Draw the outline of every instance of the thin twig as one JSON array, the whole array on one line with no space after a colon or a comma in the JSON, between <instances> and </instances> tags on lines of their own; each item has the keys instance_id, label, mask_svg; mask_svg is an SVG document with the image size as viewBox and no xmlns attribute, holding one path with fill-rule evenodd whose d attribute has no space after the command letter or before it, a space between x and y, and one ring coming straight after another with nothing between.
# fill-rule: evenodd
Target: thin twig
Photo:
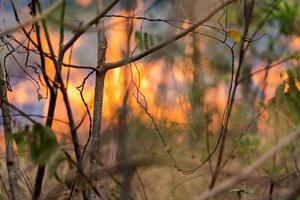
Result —
<instances>
[{"instance_id":1,"label":"thin twig","mask_svg":"<svg viewBox=\"0 0 300 200\"><path fill-rule=\"evenodd\" d=\"M9 33L13 32L21 28L23 28L27 26L38 22L43 19L44 19L50 14L58 8L62 4L64 0L56 0L52 5L48 7L48 9L43 12L44 13L39 14L28 20L16 26L5 29L1 31L0 32L0 37L1 37L6 34Z\"/></svg>"},{"instance_id":2,"label":"thin twig","mask_svg":"<svg viewBox=\"0 0 300 200\"><path fill-rule=\"evenodd\" d=\"M215 196L229 189L233 186L240 181L249 177L254 174L255 170L261 166L268 160L271 158L283 148L291 143L300 136L300 128L297 128L296 130L290 133L286 134L286 137L282 138L277 145L273 147L268 151L265 153L250 165L242 170L240 173L233 177L227 180L222 182L218 185L214 187L214 188L203 193L203 194L196 198L198 200L206 200Z\"/></svg>"},{"instance_id":3,"label":"thin twig","mask_svg":"<svg viewBox=\"0 0 300 200\"><path fill-rule=\"evenodd\" d=\"M146 51L134 56L129 57L122 60L111 63L105 63L103 67L107 70L108 70L120 67L136 61L141 59L150 54L174 42L187 35L206 22L210 19L224 7L236 1L237 0L228 0L221 4L208 15L204 18L195 24L190 26L190 27L176 35L166 40L147 50Z\"/></svg>"}]
</instances>

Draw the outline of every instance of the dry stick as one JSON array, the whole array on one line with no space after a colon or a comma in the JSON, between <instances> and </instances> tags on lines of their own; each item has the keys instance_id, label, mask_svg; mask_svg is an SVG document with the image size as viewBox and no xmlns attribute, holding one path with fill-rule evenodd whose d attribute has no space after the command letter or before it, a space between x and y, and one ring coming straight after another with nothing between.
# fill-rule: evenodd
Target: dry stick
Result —
<instances>
[{"instance_id":1,"label":"dry stick","mask_svg":"<svg viewBox=\"0 0 300 200\"><path fill-rule=\"evenodd\" d=\"M59 51L59 56L58 61L56 61L55 56L51 42L51 41L47 27L46 23L43 19L42 22L47 41L50 52L50 57L52 60L54 64L56 71L56 78L54 83L53 86L49 86L49 84L47 84L50 90L50 100L49 104L48 115L46 123L46 127L47 126L51 127L52 126L55 107L56 103L57 95L57 87L56 83L59 82L61 85L61 88L66 106L68 111L69 123L71 130L72 135L72 139L75 151L79 166L81 166L80 162L80 149L78 143L77 135L75 125L75 123L73 119L72 114L70 111L70 103L69 105L67 96L62 87L63 87L62 81L60 73L61 69L60 61L61 61L64 55L64 54L61 53L61 47ZM37 198L40 194L43 179L45 171L45 166L43 165L44 166L39 166L37 173L33 198ZM63 27L61 24L60 39L60 48L62 45L63 39ZM65 3L64 1L63 8L63 9L61 17L61 21L64 21L63 16L64 18L64 13ZM42 12L41 7L38 1L35 1L39 9L39 12ZM40 56L42 56L44 61L44 54L42 50L42 48L39 52ZM41 42L37 42L40 44L37 46L41 46ZM53 90L51 93L51 89Z\"/></svg>"},{"instance_id":2,"label":"dry stick","mask_svg":"<svg viewBox=\"0 0 300 200\"><path fill-rule=\"evenodd\" d=\"M42 71L44 71L44 78L47 85L50 91L50 100L49 104L47 117L46 122L46 126L50 127L51 129L53 122L55 108L56 94L57 93L50 83L47 80L45 61L45 58L43 54L43 50L42 45L40 31L39 25L35 23L34 25L35 27L37 39L37 47L38 49L41 62ZM33 192L32 199L39 199L40 194L41 192L42 186L45 170L45 165L39 165L35 179L35 182ZM33 0L32 3L32 13L35 15L37 13L36 8L36 4L37 4L35 0Z\"/></svg>"},{"instance_id":3,"label":"dry stick","mask_svg":"<svg viewBox=\"0 0 300 200\"><path fill-rule=\"evenodd\" d=\"M19 167L18 166L18 170L22 177L25 183L25 184L27 187L31 195L33 194L33 188L29 180L28 176L25 175Z\"/></svg>"},{"instance_id":4,"label":"dry stick","mask_svg":"<svg viewBox=\"0 0 300 200\"><path fill-rule=\"evenodd\" d=\"M139 55L135 56L128 60L129 59L125 59L126 62L120 61L121 65L140 59L149 54L179 39L195 29L203 23L208 20L224 6L236 1L237 0L231 0L224 3L224 4L220 6L215 10L207 17L203 20L202 20L195 25L190 27L190 28L174 37L170 39L165 42L161 43L155 47L146 52L143 53ZM94 24L88 23L81 31L74 35L73 39L71 39L64 47L65 52L71 45L71 43L75 42L87 29L93 25ZM110 67L109 64L107 69L118 67L120 67L115 65L111 66ZM117 0L112 3L113 5L118 2ZM101 15L99 15L100 17L98 18L101 18ZM118 61L117 64L118 66Z\"/></svg>"},{"instance_id":5,"label":"dry stick","mask_svg":"<svg viewBox=\"0 0 300 200\"><path fill-rule=\"evenodd\" d=\"M95 71L96 70L94 67L90 66L76 65L69 63L62 63L63 66L66 67L78 69L87 69ZM7 35L7 37L9 37L15 42L22 47L28 51L33 53L36 54L40 54L38 50L37 52L35 49L30 49L30 48L26 46L22 43L17 40L12 36L11 35ZM23 27L21 28L26 37L32 45L36 48L38 48L38 44L34 41L33 40L24 28ZM52 60L56 60L57 56L55 54L53 59L53 55L52 57L51 53L48 53L44 51L41 53L46 57ZM19 20L17 14L16 16L16 20L17 20L20 25L21 23ZM43 21L44 21L45 24L45 20L41 20L43 24ZM12 0L11 2L13 3ZM46 30L45 33L46 35Z\"/></svg>"},{"instance_id":6,"label":"dry stick","mask_svg":"<svg viewBox=\"0 0 300 200\"><path fill-rule=\"evenodd\" d=\"M102 86L104 83L105 72L111 69L112 69L126 65L130 63L138 60L172 43L185 36L189 33L194 31L197 28L210 19L219 11L225 6L230 4L236 1L237 0L228 0L220 5L215 9L207 16L194 25L191 26L187 29L169 39L142 53L135 56L130 57L114 63L109 63L105 64L105 62L96 72L101 76ZM178 168L181 172L186 173L191 173L200 168L201 167L197 167L191 170L183 170L179 168ZM98 107L101 102L101 107L102 105L103 98L103 94L99 97L96 97L100 100L97 104L95 100L95 102ZM100 88L96 88L96 92L103 93L103 88L99 87ZM102 107L100 109L99 107L96 109L102 111ZM95 119L94 115L94 121L98 120L99 122L99 119ZM101 113L100 116L95 116L101 118ZM171 155L171 158L174 162L173 158ZM100 129L98 129L99 131L100 133ZM95 105L94 108L95 110Z\"/></svg>"},{"instance_id":7,"label":"dry stick","mask_svg":"<svg viewBox=\"0 0 300 200\"><path fill-rule=\"evenodd\" d=\"M79 69L88 69L94 71L98 70L95 67L83 65L76 65L69 63L63 63L61 64L65 67ZM39 52L34 49L31 49L27 46L26 46L14 38L13 36L9 35L6 37L11 37L12 40L22 47L28 51L33 53L35 54L39 54ZM46 57L52 60L56 60L57 56L55 54L53 59L53 55L52 57L51 53L48 53L44 51L41 53ZM25 35L31 44L33 44L35 48L38 48L38 46L30 37L28 33L23 31ZM42 22L43 24L43 19ZM24 30L26 31L25 28ZM46 32L45 33L46 35Z\"/></svg>"},{"instance_id":8,"label":"dry stick","mask_svg":"<svg viewBox=\"0 0 300 200\"><path fill-rule=\"evenodd\" d=\"M30 34L31 31L28 33L24 27L21 27L22 30L27 39L37 48L37 55L38 53L41 59L41 64L40 68L42 72L43 77L48 88L49 88L51 94L51 92L52 88L50 83L51 81L47 75L46 73L45 66L45 61L44 57L41 57L43 50L41 46L41 39L40 40L38 32L37 34L37 38L40 43L38 44L37 44L31 39ZM15 20L20 24L21 24L16 7L13 1L14 0L10 0L11 5L13 10L13 12L15 16ZM26 49L28 48L23 46L24 49ZM17 41L16 39L15 41ZM20 44L19 42L18 44Z\"/></svg>"},{"instance_id":9,"label":"dry stick","mask_svg":"<svg viewBox=\"0 0 300 200\"><path fill-rule=\"evenodd\" d=\"M74 36L61 48L63 52L67 51L76 41L79 37L87 31L92 25L96 24L99 29L98 36L98 53L97 68L96 75L94 109L93 123L92 134L88 137L88 142L91 141L93 149L90 153L89 174L89 178L90 176L93 183L97 180L97 177L91 177L97 170L97 164L96 160L99 150L99 140L101 129L102 113L102 109L104 86L104 82L106 71L100 69L104 68L102 66L105 61L105 56L107 45L104 28L103 30L104 25L99 25L99 20L104 17L106 13L110 11L120 0L114 0L110 5L101 11L97 8L97 16L87 23L88 24L83 25L81 29L76 32ZM95 192L90 191L90 195L89 200L93 197L96 198ZM71 198L73 193L74 186L73 184L69 199ZM99 2L96 4L100 4Z\"/></svg>"},{"instance_id":10,"label":"dry stick","mask_svg":"<svg viewBox=\"0 0 300 200\"><path fill-rule=\"evenodd\" d=\"M91 182L81 169L79 167L77 163L72 158L70 154L65 151L65 150L61 148L61 149L66 156L69 161L77 168L79 172L82 176L92 188L94 190L98 197L101 197L99 192L97 190L91 183ZM17 112L21 114L20 115L24 117L32 123L35 124L40 124L37 121L33 120L30 116L14 105L9 103L10 102L4 101L2 102L4 103L10 107ZM104 169L105 171L107 170L105 169ZM143 163L145 163L144 161Z\"/></svg>"},{"instance_id":11,"label":"dry stick","mask_svg":"<svg viewBox=\"0 0 300 200\"><path fill-rule=\"evenodd\" d=\"M94 110L93 129L95 132L99 132L99 134L100 134L102 114L102 109L103 95L104 85L105 71L101 70L102 66L98 64L98 69L96 75L96 81L98 85L96 83L95 91ZM96 17L86 24L82 26L82 28L76 32L74 36L62 47L62 51L64 52L68 50L77 39L89 29L92 25L97 24L98 21L120 1L118 0L114 0L113 2L100 13L101 12L98 12ZM70 195L71 199L72 195L74 187L73 186ZM92 135L90 135L87 141L89 142ZM96 152L94 152L94 156L98 156ZM96 167L96 163L95 161L95 165ZM106 46L105 49L106 51Z\"/></svg>"},{"instance_id":12,"label":"dry stick","mask_svg":"<svg viewBox=\"0 0 300 200\"><path fill-rule=\"evenodd\" d=\"M59 88L62 94L65 105L67 112L68 117L70 125L72 140L74 147L76 159L78 163L79 166L82 167L81 154L80 146L79 144L75 122L71 108L71 105L69 100L68 97L65 85L64 84L61 74L63 57L64 57L65 51L63 51L63 46L62 48L64 31L63 23L61 23L61 32L60 30L61 35L59 52L59 57L58 57L56 73L55 83L57 83L59 84Z\"/></svg>"},{"instance_id":13,"label":"dry stick","mask_svg":"<svg viewBox=\"0 0 300 200\"><path fill-rule=\"evenodd\" d=\"M44 69L45 65L45 60L41 58L41 53L40 53L41 63L42 67L41 70L45 81L47 86L49 87L51 93L51 85L48 78L46 73ZM24 27L21 27L22 30L26 37L38 50L38 52L42 52L43 52L41 46L37 44L31 39L30 34L31 33L28 33ZM15 14L15 20L19 23L17 24L21 24L16 7L13 1L14 0L10 0L11 5L13 10L14 16ZM37 36L39 35L38 33ZM39 40L40 42L40 39Z\"/></svg>"},{"instance_id":14,"label":"dry stick","mask_svg":"<svg viewBox=\"0 0 300 200\"><path fill-rule=\"evenodd\" d=\"M203 19L186 29L180 33L165 41L153 47L146 51L135 56L133 56L123 59L123 60L112 63L108 63L104 64L104 71L120 67L143 58L144 57L174 42L192 32L197 28L210 19L218 12L226 6L236 1L237 0L229 0L224 2L215 9L208 15ZM203 166L210 158L210 157L197 166L191 169L185 170L181 168L178 167L171 153L166 149L166 150L176 169L184 174L189 174L194 172ZM165 147L167 147L167 145L158 128L157 127L153 117L151 115L147 110L147 108L140 104L155 126L156 130L160 137Z\"/></svg>"},{"instance_id":15,"label":"dry stick","mask_svg":"<svg viewBox=\"0 0 300 200\"><path fill-rule=\"evenodd\" d=\"M79 165L78 167L78 164L74 161L69 153L63 149L61 149L67 158L77 169L80 174L86 181L91 188L93 190L97 197L99 197L101 200L102 198L100 193L97 189L93 184L92 182L88 177L83 171Z\"/></svg>"},{"instance_id":16,"label":"dry stick","mask_svg":"<svg viewBox=\"0 0 300 200\"><path fill-rule=\"evenodd\" d=\"M221 134L220 132L221 137L220 150L218 156L218 158L215 171L212 177L212 182L211 180L210 188L213 188L215 184L216 183L223 157L225 145L228 125L230 120L232 110L235 98L236 92L238 87L238 83L242 66L243 64L245 53L246 52L244 48L245 47L245 43L246 42L242 41L239 51L239 59L236 74L234 79L234 83L232 93L229 94L230 101L229 102L228 107L225 114L224 122L222 125ZM244 0L244 17L245 25L243 34L243 38L247 38L246 37L248 33L249 19L246 15L248 11L247 10L247 0ZM252 0L251 2L253 6L254 4L254 0ZM248 16L251 16L252 9L250 11L250 15Z\"/></svg>"},{"instance_id":17,"label":"dry stick","mask_svg":"<svg viewBox=\"0 0 300 200\"><path fill-rule=\"evenodd\" d=\"M37 44L31 39L30 34L31 33L28 33L24 27L21 27L22 30L26 37L38 50L37 49L37 54L39 54L41 59L41 67L40 67L46 84L48 87L51 94L52 87L50 83L50 80L46 73L45 66L45 60L43 56L41 56L43 52L43 50L41 46L41 38L40 40L39 35L37 32L37 37L38 41L40 41L39 44ZM10 0L11 5L13 10L13 12L15 16L15 20L20 24L21 24L18 14L17 9L13 1L14 0ZM38 26L38 30L39 32L39 28ZM23 48L27 49L26 47ZM34 11L33 14L35 14ZM33 9L35 9L34 7Z\"/></svg>"},{"instance_id":18,"label":"dry stick","mask_svg":"<svg viewBox=\"0 0 300 200\"><path fill-rule=\"evenodd\" d=\"M93 126L94 133L98 133L99 136L101 128L102 108L103 96L104 85L105 71L97 71L96 74L95 100L94 103L94 113ZM63 55L76 41L81 35L93 25L97 23L99 19L100 19L120 0L115 0L101 12L98 12L97 16L85 25L84 25L82 29L77 32L64 46L61 46L61 51ZM61 87L60 88L62 92L67 109L69 118L70 120L72 119L71 108L68 100L66 91L65 90L64 83L61 78L61 76L58 76ZM102 45L98 45L100 49L98 54L102 54L101 51L104 51L104 56L99 55L98 62L98 68L101 69L102 67L100 63L104 63L105 57L106 45L107 47L106 41ZM90 169L95 169L91 165L95 167L97 166L95 159L98 155L96 151L91 151L91 154ZM98 144L99 139L97 135L92 142L92 147L95 147L95 149L99 149ZM80 149L75 147L75 151L77 157L81 155ZM76 136L76 127L71 128L72 136ZM92 196L97 199L95 192L91 192ZM106 40L106 38L101 34L100 39L102 36ZM61 59L60 66L63 64ZM75 141L74 144L79 145ZM76 149L80 151L76 153ZM72 190L70 195L72 197ZM96 178L93 177L92 181ZM100 60L103 59L103 61ZM93 131L92 134L93 136Z\"/></svg>"},{"instance_id":19,"label":"dry stick","mask_svg":"<svg viewBox=\"0 0 300 200\"><path fill-rule=\"evenodd\" d=\"M53 50L53 49L46 24L44 21L42 21L46 36L51 55L52 60L53 60L56 71L54 86L55 93L54 94L54 98L52 98L52 103L53 107L51 107L52 111L54 112L57 96L57 83L59 83L61 92L62 92L63 98L66 108L68 116L70 128L71 130L72 142L74 146L75 153L76 159L80 168L82 168L81 154L77 133L77 131L70 104L61 74L62 64L63 59L65 52L64 50L63 52L64 29L64 25L65 5L65 0L62 7L61 18L60 31L59 52L58 59L56 63L55 56ZM45 169L45 167L41 167L39 171L44 173ZM41 12L41 7L37 1L37 4ZM83 190L83 195L85 199L86 196Z\"/></svg>"},{"instance_id":20,"label":"dry stick","mask_svg":"<svg viewBox=\"0 0 300 200\"><path fill-rule=\"evenodd\" d=\"M146 51L134 56L129 57L119 61L111 63L105 63L103 67L104 67L105 70L108 70L120 67L136 61L141 59L150 54L174 42L185 36L191 32L192 32L197 28L209 20L224 7L236 1L237 0L229 0L216 7L211 13L201 20L178 34L162 42Z\"/></svg>"},{"instance_id":21,"label":"dry stick","mask_svg":"<svg viewBox=\"0 0 300 200\"><path fill-rule=\"evenodd\" d=\"M97 24L98 21L105 16L105 14L111 10L119 1L120 0L113 0L110 5L103 10L102 12L97 14L97 16L81 27L81 29L77 31L73 37L64 45L63 50L64 51L68 50L77 40L80 36L86 32L89 28L95 24Z\"/></svg>"},{"instance_id":22,"label":"dry stick","mask_svg":"<svg viewBox=\"0 0 300 200\"><path fill-rule=\"evenodd\" d=\"M267 65L264 69L258 70L248 75L241 78L237 81L236 85L238 85L243 81L244 81L253 76L259 73L277 66L292 59L298 58L297 57L299 52L297 51L283 59L273 64ZM263 19L258 25L252 34L250 38L250 39L255 37L266 22L269 16L273 13L274 9L276 9L281 0L277 0L273 5L269 12L267 13ZM222 169L230 159L230 155L223 163L221 166ZM250 46L250 45L249 41L245 46L244 48L244 52L246 52ZM233 152L236 147L234 147L231 152L233 153ZM258 114L261 115L261 114L262 113Z\"/></svg>"},{"instance_id":23,"label":"dry stick","mask_svg":"<svg viewBox=\"0 0 300 200\"><path fill-rule=\"evenodd\" d=\"M123 83L124 85L124 90L127 86L122 100L122 104L120 110L117 115L117 125L118 127L116 131L117 143L110 151L115 154L114 159L115 162L118 152L120 152L119 157L120 160L123 164L121 176L122 176L121 181L122 179L122 186L119 193L121 199L132 199L132 188L131 184L132 180L135 170L130 167L129 159L130 155L129 148L130 145L129 140L129 132L127 123L128 114L128 110L127 108L129 92L128 82L129 80L125 78ZM133 31L133 21L127 21L126 25L127 33L126 40L123 42L126 43L126 55L130 55L131 51L131 38ZM123 76L128 78L128 69L125 67L123 74Z\"/></svg>"},{"instance_id":24,"label":"dry stick","mask_svg":"<svg viewBox=\"0 0 300 200\"><path fill-rule=\"evenodd\" d=\"M0 37L1 37L6 34L9 33L16 31L19 29L23 28L27 26L38 22L43 19L44 19L50 14L54 11L62 4L63 0L58 0L55 2L50 6L49 6L47 10L46 10L42 13L38 15L37 15L30 19L22 23L17 25L17 26L5 29L4 30L0 32Z\"/></svg>"},{"instance_id":25,"label":"dry stick","mask_svg":"<svg viewBox=\"0 0 300 200\"><path fill-rule=\"evenodd\" d=\"M70 66L67 70L67 74L65 86L66 86L66 91L68 91L69 82L71 70ZM68 64L71 64L72 57L73 51L73 45L70 49L69 59Z\"/></svg>"},{"instance_id":26,"label":"dry stick","mask_svg":"<svg viewBox=\"0 0 300 200\"><path fill-rule=\"evenodd\" d=\"M99 154L100 146L101 123L102 119L103 96L104 90L104 84L105 76L106 72L96 71L95 90L94 104L93 117L93 123L91 139L91 145L89 165L89 177L92 181L92 183L97 184L97 180L98 180L97 176L93 176L93 174L97 174L97 158ZM97 68L102 69L105 62L107 43L107 39L105 35L104 22L97 20L98 35L98 39L97 54L98 55L97 62ZM97 0L97 15L102 10L103 4L102 0ZM90 190L89 199L96 199L96 194Z\"/></svg>"},{"instance_id":27,"label":"dry stick","mask_svg":"<svg viewBox=\"0 0 300 200\"><path fill-rule=\"evenodd\" d=\"M32 123L33 124L39 124L38 122L33 119L26 113L16 106L12 104L11 105L8 101L4 102L11 108L17 112L22 116Z\"/></svg>"},{"instance_id":28,"label":"dry stick","mask_svg":"<svg viewBox=\"0 0 300 200\"><path fill-rule=\"evenodd\" d=\"M138 181L140 184L140 186L142 190L143 195L145 200L148 200L148 198L147 194L145 190L145 187L139 172L137 168L136 167L136 171L135 169L137 175Z\"/></svg>"},{"instance_id":29,"label":"dry stick","mask_svg":"<svg viewBox=\"0 0 300 200\"><path fill-rule=\"evenodd\" d=\"M47 116L36 114L27 114L29 117L38 118L44 119L48 117ZM69 125L69 122L68 122L61 119L55 118L52 120L59 122L63 124ZM13 117L23 116L21 114L15 113L10 115ZM2 118L1 115L0 118Z\"/></svg>"},{"instance_id":30,"label":"dry stick","mask_svg":"<svg viewBox=\"0 0 300 200\"><path fill-rule=\"evenodd\" d=\"M204 192L204 193L197 198L195 199L200 200L205 200L213 197L220 193L225 191L229 189L237 183L242 180L248 178L252 175L253 175L256 169L262 165L268 160L271 158L284 147L290 144L291 143L300 136L300 128L297 128L296 130L291 133L287 134L287 136L281 139L281 141L275 146L268 151L260 157L249 166L245 168L237 175L232 178L229 179L216 186L212 189L209 191Z\"/></svg>"},{"instance_id":31,"label":"dry stick","mask_svg":"<svg viewBox=\"0 0 300 200\"><path fill-rule=\"evenodd\" d=\"M268 70L272 69L272 68L280 66L280 65L292 60L297 59L297 56L298 58L300 52L298 51L295 52L278 61L270 64L271 65L267 65L263 68L253 72L249 74L248 75L241 78L239 78L241 79L237 82L240 83L255 75L265 71Z\"/></svg>"},{"instance_id":32,"label":"dry stick","mask_svg":"<svg viewBox=\"0 0 300 200\"><path fill-rule=\"evenodd\" d=\"M8 102L7 94L7 90L6 85L7 87L6 77L4 69L5 65L4 67L0 62L0 106L2 113L5 138L6 162L10 189L10 191L11 199L16 200L20 198L19 193L19 188L17 179L16 174L15 161L13 149L12 130L11 122L11 118L10 114L9 107L5 102Z\"/></svg>"},{"instance_id":33,"label":"dry stick","mask_svg":"<svg viewBox=\"0 0 300 200\"><path fill-rule=\"evenodd\" d=\"M99 29L98 36L98 57L97 66L96 77L95 96L94 105L94 109L93 124L92 133L89 137L87 141L91 141L92 145L91 145L94 149L90 153L89 174L89 178L90 176L93 183L97 180L97 177L90 175L96 173L97 164L96 159L98 154L99 144L99 140L101 129L102 109L104 86L104 81L106 72L102 70L102 65L105 61L105 54L107 46L107 43L103 27L99 27L98 21L110 10L120 1L118 0L114 0L111 4L102 11L97 9L97 16L90 21L86 24L77 32L75 34L63 47L62 50L64 52L68 50L75 41L93 25L96 24ZM90 191L90 195L89 199L97 197L94 192ZM71 198L73 193L74 187L74 182L72 188L69 198Z\"/></svg>"}]
</instances>

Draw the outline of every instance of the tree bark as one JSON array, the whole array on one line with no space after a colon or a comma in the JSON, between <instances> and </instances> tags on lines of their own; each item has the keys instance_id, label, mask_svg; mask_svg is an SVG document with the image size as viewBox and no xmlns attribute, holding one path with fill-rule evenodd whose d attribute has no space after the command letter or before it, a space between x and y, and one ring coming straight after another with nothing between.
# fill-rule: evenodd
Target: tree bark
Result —
<instances>
[{"instance_id":1,"label":"tree bark","mask_svg":"<svg viewBox=\"0 0 300 200\"><path fill-rule=\"evenodd\" d=\"M94 102L93 119L93 123L91 139L90 161L89 162L89 177L93 184L97 185L98 177L94 175L97 174L97 159L99 159L100 141L101 127L102 115L103 99L104 87L104 83L106 71L98 70L97 72L96 70L95 91ZM104 25L103 20L99 20L97 24L98 32L98 49L97 68L101 70L105 62L105 58L107 46L107 38L106 40ZM101 13L103 6L102 0L97 0L97 14ZM98 199L95 193L90 190L89 199Z\"/></svg>"},{"instance_id":2,"label":"tree bark","mask_svg":"<svg viewBox=\"0 0 300 200\"><path fill-rule=\"evenodd\" d=\"M0 62L0 106L2 113L3 122L5 138L6 158L6 162L8 173L8 177L10 189L10 193L11 197L10 197L12 200L19 199L18 188L18 183L16 175L15 164L15 159L13 149L13 145L12 134L11 117L8 104L6 103L8 102L7 93L5 73L4 67Z\"/></svg>"}]
</instances>

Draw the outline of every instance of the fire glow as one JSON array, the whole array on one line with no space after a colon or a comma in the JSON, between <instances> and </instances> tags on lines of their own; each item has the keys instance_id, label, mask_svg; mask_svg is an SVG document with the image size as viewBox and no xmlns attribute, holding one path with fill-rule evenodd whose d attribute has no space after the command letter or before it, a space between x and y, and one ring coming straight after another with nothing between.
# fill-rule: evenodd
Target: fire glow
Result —
<instances>
[{"instance_id":1,"label":"fire glow","mask_svg":"<svg viewBox=\"0 0 300 200\"><path fill-rule=\"evenodd\" d=\"M187 92L176 93L174 86L167 85L167 94L164 102L160 102L159 95L159 85L166 79L164 69L166 62L163 58L159 60L150 62L140 61L129 66L112 70L107 74L105 82L104 102L103 109L103 122L104 124L112 118L122 104L125 92L130 87L130 97L128 103L134 114L140 115L143 111L137 101L133 94L137 92L132 82L138 83L140 80L140 86L139 90L146 98L149 110L153 114L156 119L165 119L179 123L188 123L188 119L187 115L191 111L191 107L187 98ZM111 18L109 23L114 25L113 30L107 31L108 46L107 53L107 62L123 59L122 49L126 49L127 32L118 32L115 38L114 30L126 30L127 26L124 20L116 18ZM80 85L86 74L77 69L70 69L71 73L68 89L68 94L72 107L76 122L79 122L86 112L77 87ZM14 102L18 105L31 104L35 104L37 100L37 95L32 95L34 89L32 85L26 84L18 84L13 88L13 92L9 94L9 101ZM227 85L223 82L213 88L207 90L204 99L206 105L212 104L217 106L220 114L224 110L227 98ZM177 57L175 68L169 82L175 82L184 88L191 79L191 70L188 70L186 60L181 60ZM268 78L268 85L265 100L273 96L275 88L281 82L279 74L282 68L271 69ZM94 90L94 77L85 84L84 97L92 114ZM56 107L55 118L61 120L68 121L62 97L59 93ZM59 35L56 31L51 30L51 38L56 54L57 54ZM264 73L261 73L253 77L253 82L262 89L263 85ZM74 45L74 52L84 51L83 46L87 37L78 40ZM55 71L51 60L47 58L46 63L48 72L53 80ZM53 128L54 131L66 130L67 124L55 121ZM220 116L214 115L212 121L213 130L218 129L220 124ZM85 7L89 6L93 2L90 0L81 0L76 2ZM80 130L82 132L87 132L89 120L86 118ZM43 99L43 115L46 116L48 107L47 103L48 99ZM72 64L82 64L79 57L72 56ZM295 38L292 43L295 49L299 48L299 38ZM48 52L46 39L42 37L44 50ZM68 64L70 51L68 51L64 58L64 62ZM65 78L68 70L65 66L62 73ZM191 53L192 49L187 46L185 53ZM135 40L131 38L131 47L135 47ZM133 21L133 27L139 27L138 22ZM45 96L47 93L44 87L41 92ZM263 64L259 64L259 66L254 69L263 68ZM128 15L131 13L121 12L121 15ZM186 38L182 42L189 42ZM138 7L142 7L140 2ZM209 66L204 67L209 68Z\"/></svg>"}]
</instances>

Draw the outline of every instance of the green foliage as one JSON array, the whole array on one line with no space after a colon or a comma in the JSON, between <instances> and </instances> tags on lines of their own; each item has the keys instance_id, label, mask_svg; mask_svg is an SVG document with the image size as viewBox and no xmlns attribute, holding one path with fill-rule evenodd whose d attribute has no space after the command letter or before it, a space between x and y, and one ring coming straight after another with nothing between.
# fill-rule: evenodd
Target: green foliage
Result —
<instances>
[{"instance_id":1,"label":"green foliage","mask_svg":"<svg viewBox=\"0 0 300 200\"><path fill-rule=\"evenodd\" d=\"M57 148L57 143L56 138L52 131L48 127L44 127L40 125L34 125L33 127L33 131L31 132L30 137L26 137L28 142L30 155L33 161L35 161L41 164L45 164L48 161L52 154Z\"/></svg>"},{"instance_id":2,"label":"green foliage","mask_svg":"<svg viewBox=\"0 0 300 200\"><path fill-rule=\"evenodd\" d=\"M299 16L299 10L297 4L298 4L296 1L292 0L288 0L286 1L281 1L277 10L273 12L273 17L272 15L271 21L275 21L278 22L280 29L281 33L285 34L286 35L290 35L296 32L299 32L297 23Z\"/></svg>"},{"instance_id":3,"label":"green foliage","mask_svg":"<svg viewBox=\"0 0 300 200\"><path fill-rule=\"evenodd\" d=\"M44 127L40 124L36 124L31 127L26 125L24 128L20 128L19 131L12 136L17 146L20 157L25 157L27 151L29 156L34 163L47 165L48 172L51 178L55 174L58 167L62 162L66 160L65 156L59 149L58 143L54 134L49 127Z\"/></svg>"},{"instance_id":4,"label":"green foliage","mask_svg":"<svg viewBox=\"0 0 300 200\"><path fill-rule=\"evenodd\" d=\"M26 156L26 152L28 152L29 156L33 162L40 164L48 164L48 168L50 175L54 174L59 164L66 159L62 155L58 148L58 143L54 134L49 127L44 127L40 124L36 124L31 127L26 125L24 128L20 128L17 133L13 134L12 136L17 146L19 154L22 157Z\"/></svg>"}]
</instances>

